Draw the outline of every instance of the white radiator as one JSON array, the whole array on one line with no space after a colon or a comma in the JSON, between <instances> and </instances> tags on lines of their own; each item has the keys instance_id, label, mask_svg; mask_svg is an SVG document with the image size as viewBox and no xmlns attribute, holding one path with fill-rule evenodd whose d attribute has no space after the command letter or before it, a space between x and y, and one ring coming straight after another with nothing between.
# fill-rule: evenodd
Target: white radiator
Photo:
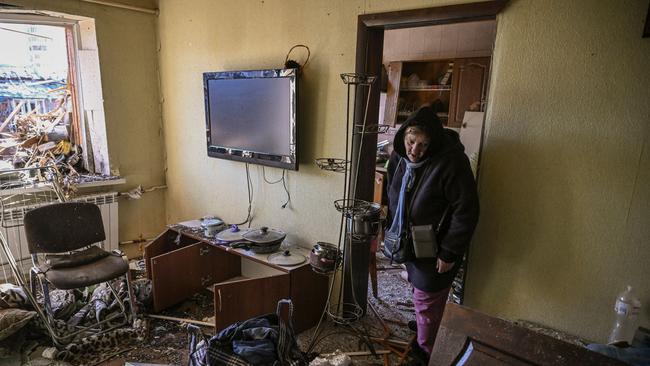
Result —
<instances>
[{"instance_id":1,"label":"white radiator","mask_svg":"<svg viewBox=\"0 0 650 366\"><path fill-rule=\"evenodd\" d=\"M26 212L32 209L48 204L48 202L40 202L40 203L9 208L0 211L0 230L4 235L12 251L14 257L24 272L28 271L31 264L31 258L28 249L23 223L23 219ZM119 240L118 235L118 197L116 192L105 193L82 196L74 198L70 201L77 201L94 203L98 205L101 211L106 240L101 243L102 247L107 250L118 249ZM2 278L4 273L10 273L9 265L7 267L7 259L0 250L0 264L3 268L0 271L0 278Z\"/></svg>"}]
</instances>

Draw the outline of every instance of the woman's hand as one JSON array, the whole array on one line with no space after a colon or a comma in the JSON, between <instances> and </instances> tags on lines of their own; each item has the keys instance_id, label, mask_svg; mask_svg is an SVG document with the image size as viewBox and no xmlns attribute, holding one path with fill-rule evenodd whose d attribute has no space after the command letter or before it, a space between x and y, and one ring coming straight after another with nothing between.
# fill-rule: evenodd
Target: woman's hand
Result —
<instances>
[{"instance_id":1,"label":"woman's hand","mask_svg":"<svg viewBox=\"0 0 650 366\"><path fill-rule=\"evenodd\" d=\"M439 258L437 260L436 268L438 272L439 273L443 273L447 272L452 269L455 263L456 262L446 262Z\"/></svg>"}]
</instances>

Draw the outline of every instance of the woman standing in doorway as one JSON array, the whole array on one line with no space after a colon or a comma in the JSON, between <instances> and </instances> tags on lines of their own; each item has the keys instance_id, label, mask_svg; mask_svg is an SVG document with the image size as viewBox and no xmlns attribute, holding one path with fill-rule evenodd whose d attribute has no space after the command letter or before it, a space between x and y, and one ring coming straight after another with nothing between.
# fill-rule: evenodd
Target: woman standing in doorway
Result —
<instances>
[{"instance_id":1,"label":"woman standing in doorway","mask_svg":"<svg viewBox=\"0 0 650 366\"><path fill-rule=\"evenodd\" d=\"M390 231L402 231L395 235L403 234L410 241L410 230L412 226L430 225L434 228L441 227L435 235L437 240L437 257L427 258L414 258L405 263L409 281L413 287L413 301L416 313L417 331L417 343L426 354L430 355L445 306L450 288L472 236L478 220L479 206L475 180L457 132L442 127L433 107L425 106L412 114L396 133L393 144L394 149L388 164L388 194Z\"/></svg>"}]
</instances>

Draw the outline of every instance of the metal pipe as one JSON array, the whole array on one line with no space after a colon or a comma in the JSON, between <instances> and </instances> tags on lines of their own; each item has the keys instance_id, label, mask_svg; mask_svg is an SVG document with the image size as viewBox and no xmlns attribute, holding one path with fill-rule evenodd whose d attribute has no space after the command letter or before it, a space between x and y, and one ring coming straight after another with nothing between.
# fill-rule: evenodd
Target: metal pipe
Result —
<instances>
[{"instance_id":1,"label":"metal pipe","mask_svg":"<svg viewBox=\"0 0 650 366\"><path fill-rule=\"evenodd\" d=\"M151 241L155 239L156 238L139 238L141 239L136 239L124 241L119 242L118 244L121 245L129 244L133 244ZM400 269L402 268L397 268Z\"/></svg>"},{"instance_id":2,"label":"metal pipe","mask_svg":"<svg viewBox=\"0 0 650 366\"><path fill-rule=\"evenodd\" d=\"M134 11L157 15L159 14L159 9L152 9L134 6L117 3L111 1L101 0L79 0L85 2L103 5L107 6L112 7L120 8Z\"/></svg>"}]
</instances>

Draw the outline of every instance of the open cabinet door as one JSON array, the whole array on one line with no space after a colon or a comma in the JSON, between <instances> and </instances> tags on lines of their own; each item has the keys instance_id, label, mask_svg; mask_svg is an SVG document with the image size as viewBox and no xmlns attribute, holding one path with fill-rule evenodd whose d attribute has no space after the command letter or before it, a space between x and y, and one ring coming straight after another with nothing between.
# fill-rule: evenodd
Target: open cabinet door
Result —
<instances>
[{"instance_id":1,"label":"open cabinet door","mask_svg":"<svg viewBox=\"0 0 650 366\"><path fill-rule=\"evenodd\" d=\"M289 274L282 274L273 276L259 278L238 280L230 282L215 284L214 288L215 325L217 332L236 322L246 320L257 316L276 312L276 307L279 300L290 298L290 281Z\"/></svg>"},{"instance_id":2,"label":"open cabinet door","mask_svg":"<svg viewBox=\"0 0 650 366\"><path fill-rule=\"evenodd\" d=\"M158 312L167 307L180 302L213 283L232 278L240 274L240 257L232 255L205 243L197 243L151 258L151 271L154 312Z\"/></svg>"}]
</instances>

